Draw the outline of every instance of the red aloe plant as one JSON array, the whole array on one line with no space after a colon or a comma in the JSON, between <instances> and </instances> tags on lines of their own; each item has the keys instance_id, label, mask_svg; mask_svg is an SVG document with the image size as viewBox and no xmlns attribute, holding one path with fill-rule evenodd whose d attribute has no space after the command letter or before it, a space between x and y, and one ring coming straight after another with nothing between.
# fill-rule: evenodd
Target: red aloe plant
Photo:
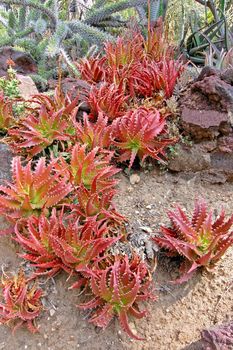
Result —
<instances>
[{"instance_id":1,"label":"red aloe plant","mask_svg":"<svg viewBox=\"0 0 233 350\"><path fill-rule=\"evenodd\" d=\"M176 282L181 283L188 280L193 274L196 269L201 266L212 268L219 260L225 252L233 243L233 232L228 232L233 224L233 215L225 222L225 214L223 209L218 218L213 221L212 216L212 212L207 213L207 206L205 200L200 200L195 203L194 212L191 219L188 218L183 210L178 205L175 212L169 211L168 215L171 221L171 227L161 227L162 237L154 237L153 240L160 246L166 249L171 253L177 255L181 255L185 258L185 262L182 267L182 271L185 267L186 271L184 275Z\"/></svg>"},{"instance_id":2,"label":"red aloe plant","mask_svg":"<svg viewBox=\"0 0 233 350\"><path fill-rule=\"evenodd\" d=\"M37 214L41 212L41 210L55 206L63 201L67 195L71 192L72 188L71 184L68 184L60 175L56 173L54 167L55 163L54 161L46 166L45 158L40 158L36 165L34 170L32 170L32 161L28 162L26 166L23 166L19 157L14 157L12 163L13 183L7 182L7 186L0 186L0 213L13 221L22 217L26 217L32 214Z\"/></svg>"},{"instance_id":3,"label":"red aloe plant","mask_svg":"<svg viewBox=\"0 0 233 350\"><path fill-rule=\"evenodd\" d=\"M112 231L112 226L108 227L107 223L103 223L92 220L87 220L83 225L79 224L77 216L70 217L64 216L63 210L58 214L54 208L49 219L43 214L38 217L32 216L28 218L26 222L18 222L15 227L16 241L21 245L25 252L19 255L23 258L31 262L32 266L36 267L35 275L47 275L52 276L62 269L69 273L75 269L76 271L89 272L89 264L93 262L102 253L115 242L121 238L119 234L115 237L111 237Z\"/></svg>"},{"instance_id":4,"label":"red aloe plant","mask_svg":"<svg viewBox=\"0 0 233 350\"><path fill-rule=\"evenodd\" d=\"M114 243L121 238L120 236L116 237L107 237L108 232L108 228L105 224L103 225L94 221L89 220L83 225L79 225L78 221L74 222L70 222L67 227L61 226L64 233L62 237L58 237L58 235L52 235L51 238L52 246L55 253L58 257L60 257L64 265L71 269L73 269L78 272L91 273L90 270L91 264Z\"/></svg>"},{"instance_id":5,"label":"red aloe plant","mask_svg":"<svg viewBox=\"0 0 233 350\"><path fill-rule=\"evenodd\" d=\"M88 97L88 103L90 107L91 111L91 115L95 120L98 116L99 112L103 112L108 118L111 121L123 115L125 110L125 104L129 97L124 95L124 92L121 86L117 86L114 84L110 85L106 83L97 88L97 87L93 86Z\"/></svg>"},{"instance_id":6,"label":"red aloe plant","mask_svg":"<svg viewBox=\"0 0 233 350\"><path fill-rule=\"evenodd\" d=\"M5 100L4 95L3 93L0 93L0 132L4 132L8 130L8 129L11 125L13 120L12 101L8 100L8 101Z\"/></svg>"},{"instance_id":7,"label":"red aloe plant","mask_svg":"<svg viewBox=\"0 0 233 350\"><path fill-rule=\"evenodd\" d=\"M78 204L73 205L73 212L77 215L81 217L84 221L88 220L99 221L113 220L117 222L122 223L126 219L116 211L113 205L112 201L114 194L115 196L116 191L112 189L106 189L100 193L96 192L92 192L84 187L82 184L76 193L76 197Z\"/></svg>"},{"instance_id":8,"label":"red aloe plant","mask_svg":"<svg viewBox=\"0 0 233 350\"><path fill-rule=\"evenodd\" d=\"M50 217L48 219L43 212L39 217L32 216L27 219L26 222L17 222L15 228L16 240L24 250L24 252L19 254L19 256L31 262L32 266L36 267L35 275L46 275L53 276L62 269L70 273L70 270L63 263L62 261L55 253L52 246L52 237L60 238L64 236L64 227L62 223L63 217L63 211L58 215L55 208L54 208Z\"/></svg>"},{"instance_id":9,"label":"red aloe plant","mask_svg":"<svg viewBox=\"0 0 233 350\"><path fill-rule=\"evenodd\" d=\"M109 323L115 315L119 318L120 324L130 337L140 340L142 339L134 334L131 330L128 323L128 315L131 315L137 318L141 318L145 316L148 311L139 311L138 302L147 300L150 298L154 298L150 290L151 276L145 263L140 260L138 256L134 256L130 261L127 256L116 256L109 259L107 258L101 261L92 268L95 273L90 276L90 285L95 298L86 303L79 305L80 308L85 309L96 309L90 320L91 323L100 327L106 328Z\"/></svg>"},{"instance_id":10,"label":"red aloe plant","mask_svg":"<svg viewBox=\"0 0 233 350\"><path fill-rule=\"evenodd\" d=\"M98 57L93 57L81 59L80 60L76 65L81 74L81 78L86 81L92 84L98 83L105 80L106 68L105 66L106 60L105 56L101 58L97 56Z\"/></svg>"},{"instance_id":11,"label":"red aloe plant","mask_svg":"<svg viewBox=\"0 0 233 350\"><path fill-rule=\"evenodd\" d=\"M158 139L158 136L164 133L166 123L164 118L160 116L159 112L155 109L149 109L141 107L133 111L129 111L125 116L114 121L112 135L113 143L118 147L120 154L119 161L131 160L129 166L131 167L137 155L143 161L149 156L160 161L163 161L159 155L165 155L164 148L168 145L174 143L174 140L168 139Z\"/></svg>"},{"instance_id":12,"label":"red aloe plant","mask_svg":"<svg viewBox=\"0 0 233 350\"><path fill-rule=\"evenodd\" d=\"M152 97L160 91L163 91L165 97L168 98L172 96L177 80L184 69L183 63L179 61L162 59L159 63L144 61L141 65L141 69L136 70L133 75L134 86L134 90L136 94L145 97Z\"/></svg>"},{"instance_id":13,"label":"red aloe plant","mask_svg":"<svg viewBox=\"0 0 233 350\"><path fill-rule=\"evenodd\" d=\"M65 168L68 179L76 186L80 186L82 184L88 189L90 189L93 193L97 191L105 190L109 188L112 188L119 182L111 177L121 171L110 164L113 154L112 152L102 150L98 147L88 152L86 145L81 145L77 144L72 148L71 155L71 160L68 166L64 159L61 159L59 165L60 171L64 173Z\"/></svg>"},{"instance_id":14,"label":"red aloe plant","mask_svg":"<svg viewBox=\"0 0 233 350\"><path fill-rule=\"evenodd\" d=\"M111 142L110 136L111 132L111 125L108 125L108 119L101 111L98 115L97 119L93 124L90 120L90 117L84 112L83 118L83 122L76 123L75 128L76 126L76 139L79 143L87 145L90 150L96 148L94 147L99 147L103 149L107 148L108 149L110 148Z\"/></svg>"},{"instance_id":15,"label":"red aloe plant","mask_svg":"<svg viewBox=\"0 0 233 350\"><path fill-rule=\"evenodd\" d=\"M6 276L2 277L1 283L3 291L2 293L4 302L0 302L0 324L10 324L10 322L14 322L14 331L19 327L24 324L26 324L29 330L34 333L34 332L38 331L34 324L34 320L38 317L43 307L41 302L42 290L37 288L35 282L31 287L28 283L25 277L23 270L19 270L19 274L10 277Z\"/></svg>"},{"instance_id":16,"label":"red aloe plant","mask_svg":"<svg viewBox=\"0 0 233 350\"><path fill-rule=\"evenodd\" d=\"M62 119L67 119L69 120L75 117L77 113L79 106L79 95L77 95L72 101L68 94L64 95L61 88L60 84L56 87L54 95L52 98L46 95L41 93L41 94L34 95L33 98L32 102L38 104L40 109L42 105L43 106L46 107L47 112L52 114L58 112L56 113L60 112Z\"/></svg>"},{"instance_id":17,"label":"red aloe plant","mask_svg":"<svg viewBox=\"0 0 233 350\"><path fill-rule=\"evenodd\" d=\"M145 57L151 61L158 62L160 62L163 58L170 59L174 58L174 46L170 45L166 37L163 32L163 21L157 21L156 26L156 28L152 29L153 28L150 29L146 38L145 40L141 34L141 40L143 44L144 52Z\"/></svg>"},{"instance_id":18,"label":"red aloe plant","mask_svg":"<svg viewBox=\"0 0 233 350\"><path fill-rule=\"evenodd\" d=\"M126 66L131 66L133 63L138 62L143 58L143 50L141 36L136 33L133 40L119 37L115 43L109 42L105 43L105 53L108 65L113 72L122 68Z\"/></svg>"},{"instance_id":19,"label":"red aloe plant","mask_svg":"<svg viewBox=\"0 0 233 350\"><path fill-rule=\"evenodd\" d=\"M68 141L70 138L69 132L73 125L71 120L69 124L68 122L62 118L63 111L55 113L49 113L46 109L44 105L42 105L38 116L32 114L28 116L25 119L18 123L17 127L10 129L8 133L10 137L8 142L13 150L18 153L23 153L23 151L27 153L28 157L32 157L36 155L42 151L49 146L53 144L54 141L60 141L58 142ZM73 131L74 133L74 126Z\"/></svg>"}]
</instances>

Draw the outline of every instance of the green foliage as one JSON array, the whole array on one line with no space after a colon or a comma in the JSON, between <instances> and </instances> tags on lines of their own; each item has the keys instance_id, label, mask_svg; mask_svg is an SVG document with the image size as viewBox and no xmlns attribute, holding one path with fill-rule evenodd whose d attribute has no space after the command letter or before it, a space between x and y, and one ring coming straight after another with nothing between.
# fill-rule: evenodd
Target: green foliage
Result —
<instances>
[{"instance_id":1,"label":"green foliage","mask_svg":"<svg viewBox=\"0 0 233 350\"><path fill-rule=\"evenodd\" d=\"M98 0L93 5L86 13L83 19L77 19L69 20L68 10L70 2L66 1L56 1L48 0L43 2L36 0L0 0L0 4L6 4L11 6L11 10L7 12L2 11L2 19L0 15L0 21L6 29L5 35L0 38L0 47L7 46L16 46L30 53L33 58L40 64L40 72L45 72L41 79L49 79L47 72L52 72L57 60L57 56L62 56L66 65L74 71L74 67L71 66L68 57L72 54L73 59L84 55L92 44L100 48L105 41L114 41L113 32L113 28L120 28L125 26L126 23L125 14L121 17L120 12L133 8L139 5L146 5L148 0L112 1ZM42 68L42 64L46 65Z\"/></svg>"},{"instance_id":2,"label":"green foliage","mask_svg":"<svg viewBox=\"0 0 233 350\"><path fill-rule=\"evenodd\" d=\"M135 7L135 6L147 4L147 0L132 0L128 1L124 0L123 0L118 1L113 3L107 4L104 7L95 9L90 9L89 14L86 19L85 22L89 24L97 24L104 20L114 13L121 11L122 11L131 7Z\"/></svg>"},{"instance_id":3,"label":"green foliage","mask_svg":"<svg viewBox=\"0 0 233 350\"><path fill-rule=\"evenodd\" d=\"M25 108L25 107L24 103L14 101L16 99L20 97L19 82L16 76L16 71L10 66L7 72L7 77L4 77L0 78L0 92L2 91L4 94L4 96L13 101L12 106L12 109L15 116L17 116L21 115Z\"/></svg>"},{"instance_id":4,"label":"green foliage","mask_svg":"<svg viewBox=\"0 0 233 350\"><path fill-rule=\"evenodd\" d=\"M227 0L214 0L206 2L202 0L186 0L185 2L180 0L174 0L173 2L169 2L169 5L166 19L169 36L179 43L182 52L186 54L187 58L196 64L204 64L205 62L206 53L209 52L210 48L214 51L214 55L216 60L220 59L221 50L227 52L233 44L233 38L229 29L233 24L232 2Z\"/></svg>"},{"instance_id":5,"label":"green foliage","mask_svg":"<svg viewBox=\"0 0 233 350\"><path fill-rule=\"evenodd\" d=\"M19 82L16 78L16 72L10 67L8 70L8 76L7 78L5 77L0 78L0 91L1 89L4 93L4 95L12 99L17 98L20 96L19 87Z\"/></svg>"}]
</instances>

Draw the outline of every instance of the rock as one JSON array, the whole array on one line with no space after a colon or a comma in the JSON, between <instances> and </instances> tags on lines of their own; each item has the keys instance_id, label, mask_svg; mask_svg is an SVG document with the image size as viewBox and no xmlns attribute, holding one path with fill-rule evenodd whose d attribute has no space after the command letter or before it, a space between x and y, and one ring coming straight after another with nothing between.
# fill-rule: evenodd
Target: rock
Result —
<instances>
[{"instance_id":1,"label":"rock","mask_svg":"<svg viewBox=\"0 0 233 350\"><path fill-rule=\"evenodd\" d=\"M54 309L50 309L49 312L49 313L51 317L54 316L55 312L55 310Z\"/></svg>"},{"instance_id":2,"label":"rock","mask_svg":"<svg viewBox=\"0 0 233 350\"><path fill-rule=\"evenodd\" d=\"M190 171L195 172L208 169L211 167L211 161L210 154L205 151L204 150L202 146L203 145L196 144L190 147L182 145L180 145L176 156L168 162L168 168L173 171L179 172L180 171Z\"/></svg>"},{"instance_id":3,"label":"rock","mask_svg":"<svg viewBox=\"0 0 233 350\"><path fill-rule=\"evenodd\" d=\"M20 74L27 75L32 74L36 74L38 71L36 63L34 60L28 53L21 51L16 50L10 47L4 47L0 49L0 76L5 76L7 72L8 67L7 62L8 59L11 59L15 64L14 69Z\"/></svg>"},{"instance_id":4,"label":"rock","mask_svg":"<svg viewBox=\"0 0 233 350\"><path fill-rule=\"evenodd\" d=\"M147 226L140 226L139 228L145 232L150 233L152 233L153 232L151 228Z\"/></svg>"},{"instance_id":5,"label":"rock","mask_svg":"<svg viewBox=\"0 0 233 350\"><path fill-rule=\"evenodd\" d=\"M201 174L201 180L205 182L205 183L207 182L213 184L223 184L227 182L227 177L221 172L217 171L213 169L209 169L211 170L203 171Z\"/></svg>"},{"instance_id":6,"label":"rock","mask_svg":"<svg viewBox=\"0 0 233 350\"><path fill-rule=\"evenodd\" d=\"M130 183L133 185L138 184L140 181L140 176L137 174L132 174L130 177Z\"/></svg>"},{"instance_id":7,"label":"rock","mask_svg":"<svg viewBox=\"0 0 233 350\"><path fill-rule=\"evenodd\" d=\"M219 151L227 153L229 153L233 152L233 132L231 135L222 137L218 139L218 147Z\"/></svg>"},{"instance_id":8,"label":"rock","mask_svg":"<svg viewBox=\"0 0 233 350\"><path fill-rule=\"evenodd\" d=\"M0 165L1 163L0 172L0 184L4 184L5 180L9 180L8 181L11 179L11 163L13 156L12 152L10 150L9 146L8 146L4 144L0 144Z\"/></svg>"},{"instance_id":9,"label":"rock","mask_svg":"<svg viewBox=\"0 0 233 350\"><path fill-rule=\"evenodd\" d=\"M191 87L192 91L197 91L207 96L213 103L218 102L219 102L223 110L230 110L233 106L233 86L232 86L224 81L219 77L213 76L209 76L211 77L205 77L202 81L198 81L194 83Z\"/></svg>"},{"instance_id":10,"label":"rock","mask_svg":"<svg viewBox=\"0 0 233 350\"><path fill-rule=\"evenodd\" d=\"M212 153L211 154L211 168L222 174L224 174L227 178L228 181L233 181L233 152L228 153L226 152L217 151Z\"/></svg>"},{"instance_id":11,"label":"rock","mask_svg":"<svg viewBox=\"0 0 233 350\"><path fill-rule=\"evenodd\" d=\"M206 77L215 76L219 76L220 74L220 70L217 69L210 66L205 66L201 71L199 75L196 80L197 81L201 81Z\"/></svg>"},{"instance_id":12,"label":"rock","mask_svg":"<svg viewBox=\"0 0 233 350\"><path fill-rule=\"evenodd\" d=\"M185 92L180 96L179 103L181 111L181 124L185 134L191 135L192 139L196 141L209 140L213 140L219 136L226 135L226 136L232 132L233 116L233 88L232 84L233 78L233 69L229 69L225 71L221 72L213 68L205 67L195 81L189 85Z\"/></svg>"},{"instance_id":13,"label":"rock","mask_svg":"<svg viewBox=\"0 0 233 350\"><path fill-rule=\"evenodd\" d=\"M206 330L204 330L201 332L203 344L204 345L206 350L219 349L224 350L228 350L232 349L233 343L233 322L231 321L230 323L222 325L217 325L210 329Z\"/></svg>"},{"instance_id":14,"label":"rock","mask_svg":"<svg viewBox=\"0 0 233 350\"><path fill-rule=\"evenodd\" d=\"M232 129L229 122L229 118L228 113L219 112L215 110L202 110L204 109L199 110L191 109L185 106L184 106L182 110L182 116L181 114L182 122L182 126L187 134L191 135L194 140L199 141L207 139L212 140L218 136L222 130L224 134L230 133Z\"/></svg>"},{"instance_id":15,"label":"rock","mask_svg":"<svg viewBox=\"0 0 233 350\"><path fill-rule=\"evenodd\" d=\"M30 99L33 95L35 95L39 93L37 88L34 82L31 77L18 74L16 76L20 83L19 86L20 96L26 100Z\"/></svg>"},{"instance_id":16,"label":"rock","mask_svg":"<svg viewBox=\"0 0 233 350\"><path fill-rule=\"evenodd\" d=\"M229 68L227 68L227 69L220 73L220 78L227 83L231 85L233 85L233 67Z\"/></svg>"}]
</instances>

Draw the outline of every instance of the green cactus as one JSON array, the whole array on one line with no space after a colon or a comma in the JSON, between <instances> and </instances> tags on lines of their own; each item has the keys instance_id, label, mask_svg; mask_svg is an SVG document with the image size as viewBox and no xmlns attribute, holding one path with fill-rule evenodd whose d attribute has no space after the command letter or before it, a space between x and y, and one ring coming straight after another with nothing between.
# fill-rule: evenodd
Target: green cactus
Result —
<instances>
[{"instance_id":1,"label":"green cactus","mask_svg":"<svg viewBox=\"0 0 233 350\"><path fill-rule=\"evenodd\" d=\"M114 41L113 32L117 33L120 27L126 27L126 19L120 16L120 12L129 8L133 8L139 6L146 6L148 0L121 0L117 1L97 0L94 4L87 12L83 20L71 20L65 19L64 12L59 11L61 2L57 0L48 0L44 1L34 0L0 0L0 4L4 4L11 5L11 10L0 16L0 21L7 30L7 34L0 38L0 48L7 45L15 46L29 52L34 59L40 64L40 70L44 75L41 79L48 78L47 73L53 71L51 64L56 65L56 57L61 56L69 69L74 70L69 57L71 53L76 54L80 57L86 53L93 44L98 48L102 47L103 43L107 41ZM50 69L45 69L48 62L49 62ZM45 68L41 68L44 63ZM49 55L49 59L45 60ZM35 77L38 82L38 77Z\"/></svg>"}]
</instances>

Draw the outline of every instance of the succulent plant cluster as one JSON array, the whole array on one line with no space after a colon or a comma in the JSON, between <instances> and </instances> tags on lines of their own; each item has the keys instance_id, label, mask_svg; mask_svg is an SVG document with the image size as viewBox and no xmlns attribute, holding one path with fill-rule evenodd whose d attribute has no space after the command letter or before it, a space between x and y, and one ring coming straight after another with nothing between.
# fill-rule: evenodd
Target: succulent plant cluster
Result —
<instances>
[{"instance_id":1,"label":"succulent plant cluster","mask_svg":"<svg viewBox=\"0 0 233 350\"><path fill-rule=\"evenodd\" d=\"M161 226L161 237L154 237L153 239L158 245L166 250L169 254L174 256L178 255L182 256L184 260L181 266L181 271L182 275L175 283L181 283L186 281L191 277L198 267L202 267L213 268L215 265L226 251L233 243L233 231L230 231L231 227L233 224L233 214L229 219L225 221L225 214L224 209L214 221L212 211L207 212L207 203L203 200L196 200L195 207L192 217L190 219L181 207L177 206L175 211L169 211L168 213L171 223L170 227Z\"/></svg>"},{"instance_id":2,"label":"succulent plant cluster","mask_svg":"<svg viewBox=\"0 0 233 350\"><path fill-rule=\"evenodd\" d=\"M39 315L42 309L42 305L41 298L43 293L42 290L37 287L35 283L31 285L26 279L23 270L19 270L17 274L10 276L2 276L1 283L3 301L0 302L0 323L4 324L7 323L7 324L12 323L14 327L13 330L15 330L21 326L21 325L26 324L29 330L34 333L37 329L34 323L35 318Z\"/></svg>"},{"instance_id":3,"label":"succulent plant cluster","mask_svg":"<svg viewBox=\"0 0 233 350\"><path fill-rule=\"evenodd\" d=\"M90 322L105 329L115 315L125 332L132 338L143 339L133 333L129 326L129 317L143 318L147 312L140 310L140 302L155 299L152 286L151 266L132 248L130 256L121 254L115 256L112 249L116 243L128 242L126 220L116 209L113 202L118 181L115 176L119 171L113 161L126 162L132 167L137 156L143 163L147 156L163 162L166 155L166 147L176 141L167 137L166 114L157 108L157 101L166 110L165 99L172 94L176 80L183 69L181 62L174 60L172 49L157 32L150 31L147 41L138 33L133 41L128 38L120 39L115 43L106 43L104 56L82 60L77 64L82 76L91 86L87 99L90 106L90 113L79 116L79 95L73 101L68 95L64 96L59 85L53 98L43 95L34 96L20 117L16 119L2 94L0 98L0 121L7 134L4 140L16 155L12 162L12 181L0 186L0 212L11 224L11 236L20 246L20 256L28 262L33 270L32 276L26 278L21 270L13 277L2 277L2 288L3 300L0 304L0 323L13 323L17 327L26 323L30 330L37 331L33 321L40 314L42 291L29 281L46 275L50 277L62 271L76 276L77 281L69 288L83 288L93 295L90 300L78 305L82 309L91 309ZM168 212L173 227L161 229L162 237L154 237L154 242L173 253L185 256L186 275L179 282L185 281L198 266L212 267L233 242L232 233L228 233L233 222L233 216L225 222L224 211L213 224L204 202L197 202L192 222L178 206L177 213Z\"/></svg>"}]
</instances>

